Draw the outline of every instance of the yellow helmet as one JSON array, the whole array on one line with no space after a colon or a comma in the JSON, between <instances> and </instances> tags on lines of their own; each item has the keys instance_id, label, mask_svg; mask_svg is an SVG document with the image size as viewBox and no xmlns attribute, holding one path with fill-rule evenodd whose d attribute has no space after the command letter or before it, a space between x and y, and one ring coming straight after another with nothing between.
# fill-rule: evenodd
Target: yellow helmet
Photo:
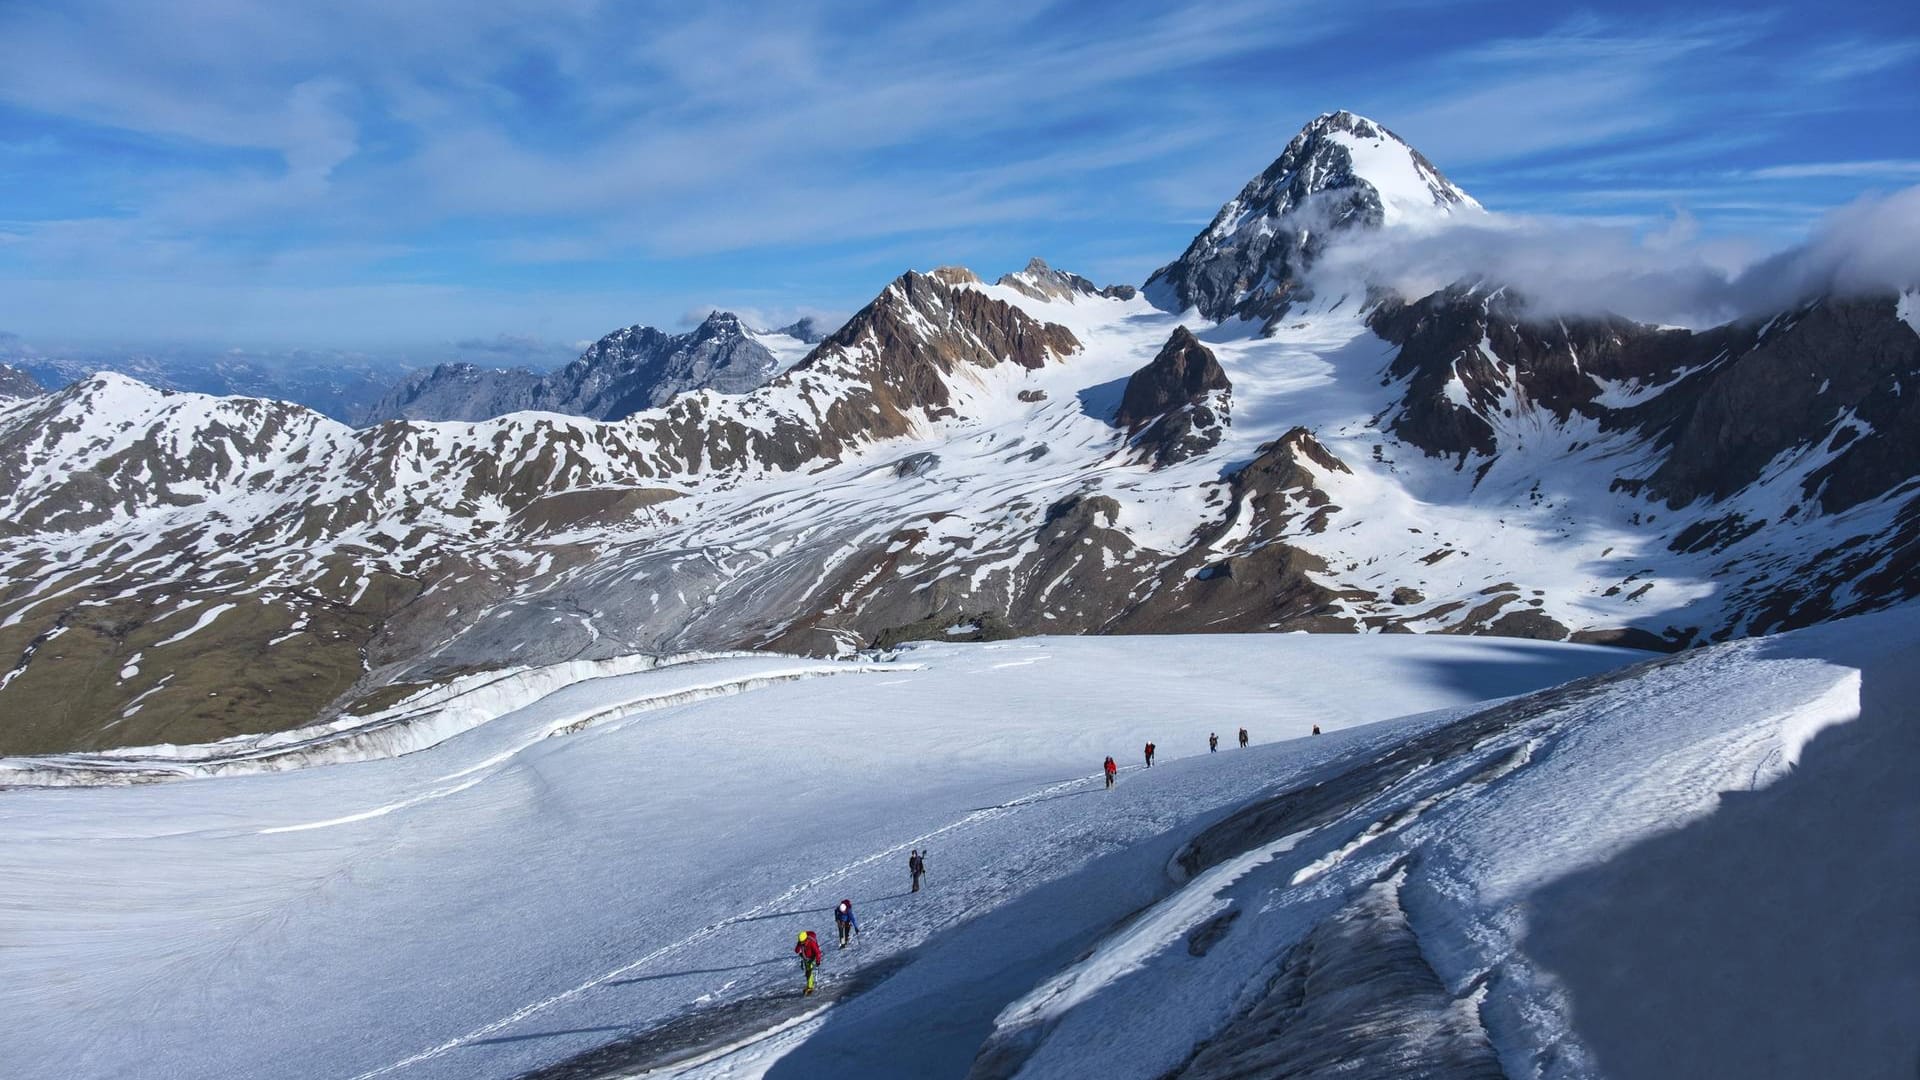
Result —
<instances>
[{"instance_id":1,"label":"yellow helmet","mask_svg":"<svg viewBox=\"0 0 1920 1080\"><path fill-rule=\"evenodd\" d=\"M798 941L804 941L807 937L809 932L803 931L798 934Z\"/></svg>"}]
</instances>

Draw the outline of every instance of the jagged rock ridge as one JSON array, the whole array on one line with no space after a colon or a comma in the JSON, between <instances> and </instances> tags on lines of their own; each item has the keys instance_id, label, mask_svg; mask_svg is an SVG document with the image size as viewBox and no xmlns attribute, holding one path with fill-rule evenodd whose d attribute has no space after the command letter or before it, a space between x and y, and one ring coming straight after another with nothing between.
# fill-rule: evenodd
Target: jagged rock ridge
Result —
<instances>
[{"instance_id":1,"label":"jagged rock ridge","mask_svg":"<svg viewBox=\"0 0 1920 1080\"><path fill-rule=\"evenodd\" d=\"M1007 274L998 279L996 284L1011 288L1037 300L1072 300L1079 297L1101 297L1124 300L1130 299L1137 293L1133 286L1127 285L1096 286L1092 281L1077 274L1052 268L1043 259L1032 258L1022 271Z\"/></svg>"},{"instance_id":2,"label":"jagged rock ridge","mask_svg":"<svg viewBox=\"0 0 1920 1080\"><path fill-rule=\"evenodd\" d=\"M781 370L780 359L731 313L715 311L691 332L674 335L639 324L610 333L585 350L581 357L557 372L543 375L524 369L483 369L471 364L442 365L403 381L359 418L363 426L395 419L477 421L522 411L545 411L616 421L644 410L659 407L679 394L703 388L736 395L759 387ZM795 325L813 333L811 320Z\"/></svg>"}]
</instances>

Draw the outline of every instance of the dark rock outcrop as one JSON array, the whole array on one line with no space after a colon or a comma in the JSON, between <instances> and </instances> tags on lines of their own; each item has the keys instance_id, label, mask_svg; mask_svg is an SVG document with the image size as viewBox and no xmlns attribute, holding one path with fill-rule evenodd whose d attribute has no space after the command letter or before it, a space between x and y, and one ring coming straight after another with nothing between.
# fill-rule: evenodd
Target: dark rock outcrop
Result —
<instances>
[{"instance_id":1,"label":"dark rock outcrop","mask_svg":"<svg viewBox=\"0 0 1920 1080\"><path fill-rule=\"evenodd\" d=\"M1748 326L1739 339L1751 346L1718 362L1697 380L1684 410L1666 434L1669 452L1647 486L1676 507L1700 498L1722 499L1756 480L1769 463L1786 451L1823 446L1835 455L1807 476L1802 493L1827 513L1837 513L1911 482L1920 454L1920 335L1898 316L1895 296L1852 300L1823 299L1770 322L1761 333ZM1708 333L1702 354L1724 342L1724 335Z\"/></svg>"},{"instance_id":2,"label":"dark rock outcrop","mask_svg":"<svg viewBox=\"0 0 1920 1080\"><path fill-rule=\"evenodd\" d=\"M1040 321L967 285L979 281L968 270L943 267L928 274L910 272L895 280L880 297L852 317L788 375L788 379L846 364L837 357L871 357L859 369L877 403L891 406L896 416L904 408L919 408L935 414L952 400L944 378L963 364L989 368L1008 361L1033 371L1053 357L1078 352L1081 344L1066 327Z\"/></svg>"},{"instance_id":3,"label":"dark rock outcrop","mask_svg":"<svg viewBox=\"0 0 1920 1080\"><path fill-rule=\"evenodd\" d=\"M1202 400L1211 391L1229 391L1232 385L1211 350L1197 340L1184 325L1176 328L1155 358L1130 376L1114 420L1116 424L1131 431L1136 430L1150 420L1174 409Z\"/></svg>"},{"instance_id":4,"label":"dark rock outcrop","mask_svg":"<svg viewBox=\"0 0 1920 1080\"><path fill-rule=\"evenodd\" d=\"M1130 435L1130 446L1157 466L1166 466L1204 453L1220 443L1228 417L1231 383L1212 352L1183 326L1177 328L1155 358L1130 376L1114 421Z\"/></svg>"}]
</instances>

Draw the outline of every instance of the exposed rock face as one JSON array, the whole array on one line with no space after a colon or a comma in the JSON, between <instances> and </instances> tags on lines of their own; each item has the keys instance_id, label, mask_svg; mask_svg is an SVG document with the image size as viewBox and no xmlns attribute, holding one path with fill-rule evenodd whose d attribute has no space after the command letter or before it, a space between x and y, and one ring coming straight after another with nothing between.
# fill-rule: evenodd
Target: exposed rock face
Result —
<instances>
[{"instance_id":1,"label":"exposed rock face","mask_svg":"<svg viewBox=\"0 0 1920 1080\"><path fill-rule=\"evenodd\" d=\"M1572 415L1598 416L1609 411L1599 404L1605 383L1629 383L1640 388L1664 386L1695 362L1704 343L1685 330L1660 330L1617 318L1533 320L1509 290L1453 286L1410 304L1390 299L1376 307L1369 324L1381 337L1401 347L1388 370L1390 378L1406 380L1406 388L1388 429L1428 453L1442 456L1489 455L1497 450L1497 429L1519 409L1540 409L1562 424ZM1708 347L1729 341L1728 334L1714 334Z\"/></svg>"},{"instance_id":2,"label":"exposed rock face","mask_svg":"<svg viewBox=\"0 0 1920 1080\"><path fill-rule=\"evenodd\" d=\"M716 311L688 334L668 337L644 327L617 332L596 342L579 359L557 374L553 410L615 420L663 404L677 395L697 388L737 395L759 387L774 371L777 363L771 353L750 338L736 316Z\"/></svg>"},{"instance_id":3,"label":"exposed rock face","mask_svg":"<svg viewBox=\"0 0 1920 1080\"><path fill-rule=\"evenodd\" d=\"M1196 308L1208 318L1272 320L1285 311L1307 268L1330 241L1343 232L1480 207L1425 158L1382 126L1346 111L1323 114L1299 133L1273 163L1224 206L1178 260L1156 271L1146 283L1147 298L1169 311Z\"/></svg>"},{"instance_id":4,"label":"exposed rock face","mask_svg":"<svg viewBox=\"0 0 1920 1080\"><path fill-rule=\"evenodd\" d=\"M477 421L531 409L614 421L663 404L680 394L702 388L735 395L757 388L779 371L776 356L752 337L734 314L715 311L693 331L675 336L647 326L629 327L604 336L564 369L544 376L525 370L480 369L470 364L443 365L404 381L360 418L367 425L394 419Z\"/></svg>"},{"instance_id":5,"label":"exposed rock face","mask_svg":"<svg viewBox=\"0 0 1920 1080\"><path fill-rule=\"evenodd\" d=\"M1073 300L1080 297L1099 297L1124 300L1133 298L1137 292L1132 286L1124 285L1100 287L1087 278L1065 271L1053 269L1044 261L1036 257L1032 259L1022 271L1003 275L996 283L1016 290L1037 300Z\"/></svg>"},{"instance_id":6,"label":"exposed rock face","mask_svg":"<svg viewBox=\"0 0 1920 1080\"><path fill-rule=\"evenodd\" d=\"M1618 318L1534 318L1512 291L1456 286L1410 304L1388 300L1370 318L1376 333L1399 346L1385 373L1402 391L1381 419L1386 429L1430 455L1454 458L1477 479L1532 442L1575 454L1591 439L1626 439L1613 490L1647 495L1688 516L1662 540L1670 551L1720 559L1718 600L1750 634L1788 629L1920 595L1920 494L1908 495L1920 449L1920 406L1910 388L1920 383L1920 332L1903 316L1902 297L1822 298L1770 319L1741 322L1697 332L1649 327ZM1575 631L1527 607L1517 591L1492 597L1453 615L1455 631L1649 643L1647 631L1631 627ZM1819 522L1874 500L1905 498L1896 514L1843 541L1795 539L1831 535ZM1630 575L1607 592L1635 599L1649 586ZM1662 638L1670 649L1693 640L1694 630L1669 626Z\"/></svg>"},{"instance_id":7,"label":"exposed rock face","mask_svg":"<svg viewBox=\"0 0 1920 1080\"><path fill-rule=\"evenodd\" d=\"M1370 322L1379 335L1400 347L1387 372L1406 387L1388 430L1432 455L1489 457L1502 450L1502 433L1534 414L1560 425L1577 416L1595 421L1602 430L1636 430L1666 449L1659 465L1647 479L1622 482L1664 498L1670 507L1725 498L1753 483L1783 453L1825 445L1833 455L1803 481L1803 496L1833 514L1907 484L1920 454L1920 396L1909 388L1920 381L1920 336L1897 314L1898 298L1822 299L1778 318L1734 324L1700 332L1649 327L1616 317L1534 319L1509 291L1453 287L1411 304L1390 301L1377 308Z\"/></svg>"},{"instance_id":8,"label":"exposed rock face","mask_svg":"<svg viewBox=\"0 0 1920 1080\"><path fill-rule=\"evenodd\" d=\"M942 268L930 274L906 273L826 340L789 375L840 370L856 360L872 400L883 408L871 413L849 404L828 414L849 429L865 428L878 436L904 433L905 409L918 408L935 417L952 401L946 377L964 364L990 368L1004 361L1035 370L1052 358L1078 352L1081 344L1065 326L1041 323L1018 309L965 286L979 280L964 269Z\"/></svg>"},{"instance_id":9,"label":"exposed rock face","mask_svg":"<svg viewBox=\"0 0 1920 1080\"><path fill-rule=\"evenodd\" d=\"M26 372L5 364L0 364L0 400L9 400L37 396L45 392L39 383Z\"/></svg>"},{"instance_id":10,"label":"exposed rock face","mask_svg":"<svg viewBox=\"0 0 1920 1080\"><path fill-rule=\"evenodd\" d=\"M1219 444L1229 417L1231 383L1212 352L1183 326L1177 328L1157 356L1130 377L1114 422L1129 432L1133 447L1162 467L1204 453Z\"/></svg>"},{"instance_id":11,"label":"exposed rock face","mask_svg":"<svg viewBox=\"0 0 1920 1080\"><path fill-rule=\"evenodd\" d=\"M1700 497L1722 499L1757 479L1769 462L1788 449L1824 443L1835 455L1806 478L1803 493L1828 513L1837 513L1909 482L1920 459L1920 335L1897 315L1897 297L1886 296L1857 300L1822 300L1775 320L1760 333L1749 325L1729 343L1727 335L1709 334L1694 354L1713 366L1697 378L1690 405L1665 434L1672 445L1649 486L1675 507ZM1722 347L1730 351L1728 358L1712 362Z\"/></svg>"},{"instance_id":12,"label":"exposed rock face","mask_svg":"<svg viewBox=\"0 0 1920 1080\"><path fill-rule=\"evenodd\" d=\"M1136 430L1150 420L1174 409L1202 400L1210 392L1231 390L1231 384L1213 353L1197 340L1184 325L1176 328L1155 358L1132 375L1125 389L1114 423L1131 430Z\"/></svg>"}]
</instances>

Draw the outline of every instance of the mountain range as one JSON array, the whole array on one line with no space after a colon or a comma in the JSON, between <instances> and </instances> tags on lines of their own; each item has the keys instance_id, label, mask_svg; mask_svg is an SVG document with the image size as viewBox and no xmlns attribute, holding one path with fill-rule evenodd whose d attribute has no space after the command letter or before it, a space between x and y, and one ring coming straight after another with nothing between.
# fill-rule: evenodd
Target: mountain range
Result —
<instances>
[{"instance_id":1,"label":"mountain range","mask_svg":"<svg viewBox=\"0 0 1920 1080\"><path fill-rule=\"evenodd\" d=\"M821 336L809 319L775 331L752 331L731 313L715 311L688 333L676 335L638 324L604 336L563 369L545 375L528 369L489 369L466 363L441 365L405 379L356 417L362 427L392 420L481 420L523 411L548 411L605 420L620 420L641 411L662 406L679 393L702 388L737 394L755 389L799 360Z\"/></svg>"},{"instance_id":2,"label":"mountain range","mask_svg":"<svg viewBox=\"0 0 1920 1080\"><path fill-rule=\"evenodd\" d=\"M358 354L295 351L281 354L251 354L231 350L214 352L184 348L157 352L88 351L47 354L31 349L16 349L9 365L43 389L58 390L102 372L118 373L159 389L222 396L245 396L295 402L333 418L349 422L414 369L404 359Z\"/></svg>"},{"instance_id":3,"label":"mountain range","mask_svg":"<svg viewBox=\"0 0 1920 1080\"><path fill-rule=\"evenodd\" d=\"M725 647L836 655L909 641L1053 633L1279 631L1492 634L1673 649L1874 610L1920 592L1920 292L1809 296L1788 309L1701 332L1535 312L1519 283L1466 279L1421 297L1319 279L1315 263L1351 235L1434 229L1485 211L1426 158L1376 122L1341 111L1315 119L1144 287L1100 286L1037 261L990 284L957 266L905 273L810 349L799 333L760 334L719 313L685 336L623 329L549 377L444 368L416 377L353 427L288 402L170 392L112 373L0 405L0 705L0 752L40 753L186 742L340 722L454 677L504 666Z\"/></svg>"}]
</instances>

